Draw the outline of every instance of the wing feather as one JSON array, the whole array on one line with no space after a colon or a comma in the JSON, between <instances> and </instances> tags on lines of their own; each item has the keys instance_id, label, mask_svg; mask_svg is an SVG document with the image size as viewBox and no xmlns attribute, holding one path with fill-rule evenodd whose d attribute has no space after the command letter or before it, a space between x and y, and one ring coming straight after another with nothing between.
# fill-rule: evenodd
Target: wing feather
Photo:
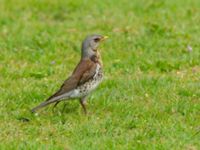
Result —
<instances>
[{"instance_id":1,"label":"wing feather","mask_svg":"<svg viewBox=\"0 0 200 150\"><path fill-rule=\"evenodd\" d=\"M74 89L79 85L83 84L93 77L95 75L96 69L96 63L88 59L84 60L81 60L77 67L75 69L71 76L67 79L64 82L58 91L47 99L47 101L53 98L61 95L70 91Z\"/></svg>"}]
</instances>

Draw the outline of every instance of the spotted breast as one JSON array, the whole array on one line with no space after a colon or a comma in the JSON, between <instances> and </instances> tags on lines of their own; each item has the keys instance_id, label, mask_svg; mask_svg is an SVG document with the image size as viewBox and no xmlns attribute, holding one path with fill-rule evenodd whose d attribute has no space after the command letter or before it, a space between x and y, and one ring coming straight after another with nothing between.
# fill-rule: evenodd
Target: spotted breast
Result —
<instances>
[{"instance_id":1,"label":"spotted breast","mask_svg":"<svg viewBox=\"0 0 200 150\"><path fill-rule=\"evenodd\" d=\"M79 86L74 90L73 91L70 95L70 98L79 98L87 95L95 89L96 89L98 85L102 82L103 78L103 72L102 67L98 64L97 63L96 71L95 75L92 77L94 78L92 78L82 85Z\"/></svg>"}]
</instances>

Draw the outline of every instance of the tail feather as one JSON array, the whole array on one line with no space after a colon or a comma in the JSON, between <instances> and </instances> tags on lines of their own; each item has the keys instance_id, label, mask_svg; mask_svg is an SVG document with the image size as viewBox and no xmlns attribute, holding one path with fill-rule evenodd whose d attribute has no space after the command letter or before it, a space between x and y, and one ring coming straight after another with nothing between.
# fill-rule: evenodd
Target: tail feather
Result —
<instances>
[{"instance_id":1,"label":"tail feather","mask_svg":"<svg viewBox=\"0 0 200 150\"><path fill-rule=\"evenodd\" d=\"M63 100L64 99L68 99L70 94L71 93L68 93L55 97L50 98L52 99L48 98L46 101L43 102L39 105L35 107L30 111L35 112L40 109L52 103L59 102Z\"/></svg>"},{"instance_id":2,"label":"tail feather","mask_svg":"<svg viewBox=\"0 0 200 150\"><path fill-rule=\"evenodd\" d=\"M35 112L40 109L52 103L60 101L57 99L50 99L52 100L45 101L43 102L39 105L35 107L30 111Z\"/></svg>"}]
</instances>

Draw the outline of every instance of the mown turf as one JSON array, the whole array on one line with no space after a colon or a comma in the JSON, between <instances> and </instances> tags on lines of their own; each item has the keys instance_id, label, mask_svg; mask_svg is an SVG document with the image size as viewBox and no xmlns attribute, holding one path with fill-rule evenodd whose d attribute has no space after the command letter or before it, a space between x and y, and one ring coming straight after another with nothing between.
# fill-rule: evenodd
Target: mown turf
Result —
<instances>
[{"instance_id":1,"label":"mown turf","mask_svg":"<svg viewBox=\"0 0 200 150\"><path fill-rule=\"evenodd\" d=\"M200 0L136 0L106 1L50 0L0 0L0 149L45 149L104 150L108 149L119 150L145 149L176 150L198 150L200 146L200 19ZM80 47L82 39L87 35L92 33L99 33L111 37L108 41L101 45L101 51L104 63L105 79L101 85L89 98L88 104L89 116L84 115L78 101L70 101L63 110L64 103L60 104L53 113L51 106L42 110L36 115L30 114L30 109L40 103L57 90L63 81L72 71L80 57ZM31 121L26 122L25 117Z\"/></svg>"}]
</instances>

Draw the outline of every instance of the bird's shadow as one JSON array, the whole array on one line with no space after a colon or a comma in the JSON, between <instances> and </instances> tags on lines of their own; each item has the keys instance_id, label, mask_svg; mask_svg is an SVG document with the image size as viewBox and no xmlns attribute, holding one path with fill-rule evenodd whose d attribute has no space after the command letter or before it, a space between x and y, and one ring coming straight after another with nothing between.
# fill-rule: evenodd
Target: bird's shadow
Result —
<instances>
[{"instance_id":1,"label":"bird's shadow","mask_svg":"<svg viewBox=\"0 0 200 150\"><path fill-rule=\"evenodd\" d=\"M52 113L56 115L61 114L61 115L73 113L76 111L77 111L77 110L79 106L77 103L73 103L73 104L69 102L65 102L64 104L62 103L58 105L60 106L50 108L52 109Z\"/></svg>"},{"instance_id":2,"label":"bird's shadow","mask_svg":"<svg viewBox=\"0 0 200 150\"><path fill-rule=\"evenodd\" d=\"M73 114L78 112L80 105L78 103L74 102L63 102L65 103L61 103L57 105L59 106L53 107L53 105L48 108L48 109L40 111L41 112L34 113L30 112L30 113L23 114L19 116L16 117L17 120L23 123L29 123L31 121L36 119L38 115L43 117L47 115L50 111L50 115L49 113L50 117L51 115L59 117L62 120L63 124L64 124L66 120L65 117L67 117L66 114Z\"/></svg>"}]
</instances>

